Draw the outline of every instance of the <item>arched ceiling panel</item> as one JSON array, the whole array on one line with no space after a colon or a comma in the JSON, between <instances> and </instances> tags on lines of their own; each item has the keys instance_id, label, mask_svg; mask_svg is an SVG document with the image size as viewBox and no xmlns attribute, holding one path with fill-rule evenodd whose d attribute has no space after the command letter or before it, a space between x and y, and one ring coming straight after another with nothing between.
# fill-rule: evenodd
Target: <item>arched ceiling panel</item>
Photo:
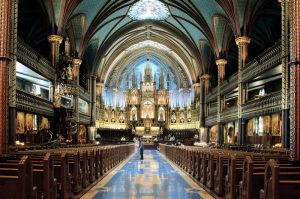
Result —
<instances>
[{"instance_id":1,"label":"arched ceiling panel","mask_svg":"<svg viewBox=\"0 0 300 199\"><path fill-rule=\"evenodd\" d=\"M75 16L72 20L70 20L66 28L66 31L69 38L70 38L71 44L73 44L73 47L76 52L79 52L80 45L85 33L86 29L86 16L83 14Z\"/></svg>"}]
</instances>

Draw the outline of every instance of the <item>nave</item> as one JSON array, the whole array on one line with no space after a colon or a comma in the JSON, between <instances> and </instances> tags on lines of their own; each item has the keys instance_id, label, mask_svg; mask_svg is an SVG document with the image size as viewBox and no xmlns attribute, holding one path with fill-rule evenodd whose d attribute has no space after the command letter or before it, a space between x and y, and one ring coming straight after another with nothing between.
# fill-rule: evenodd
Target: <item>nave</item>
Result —
<instances>
[{"instance_id":1,"label":"nave","mask_svg":"<svg viewBox=\"0 0 300 199\"><path fill-rule=\"evenodd\" d=\"M168 160L159 152L155 150L146 150L144 154L144 160L140 160L139 154L136 153L129 159L116 168L94 187L81 198L84 199L91 199L89 198L98 199L128 199L126 198L135 199L139 198L142 199L184 199L182 198L191 199L208 199L213 198L197 184L184 172Z\"/></svg>"}]
</instances>

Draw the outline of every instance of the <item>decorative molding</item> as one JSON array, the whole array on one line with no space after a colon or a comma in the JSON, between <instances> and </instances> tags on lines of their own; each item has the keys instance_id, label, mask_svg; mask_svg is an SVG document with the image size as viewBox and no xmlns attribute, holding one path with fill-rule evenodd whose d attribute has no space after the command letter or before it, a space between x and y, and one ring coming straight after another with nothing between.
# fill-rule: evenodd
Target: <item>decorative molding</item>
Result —
<instances>
[{"instance_id":1,"label":"decorative molding","mask_svg":"<svg viewBox=\"0 0 300 199\"><path fill-rule=\"evenodd\" d=\"M87 125L89 125L91 121L91 119L90 115L86 115L86 114L79 113L79 123L89 124Z\"/></svg>"},{"instance_id":2,"label":"decorative molding","mask_svg":"<svg viewBox=\"0 0 300 199\"><path fill-rule=\"evenodd\" d=\"M220 121L221 123L225 123L235 121L238 119L237 114L237 106L229 108L228 108L222 111L221 113L221 117Z\"/></svg>"},{"instance_id":3,"label":"decorative molding","mask_svg":"<svg viewBox=\"0 0 300 199\"><path fill-rule=\"evenodd\" d=\"M84 100L88 102L89 104L90 102L90 93L82 87L80 85L79 88L79 97Z\"/></svg>"},{"instance_id":4,"label":"decorative molding","mask_svg":"<svg viewBox=\"0 0 300 199\"><path fill-rule=\"evenodd\" d=\"M281 46L279 41L275 45L266 51L256 59L253 60L247 64L245 68L243 68L242 72L243 82L246 82L260 75L266 71L271 69L272 68L281 64L281 58L282 60L281 53Z\"/></svg>"},{"instance_id":5,"label":"decorative molding","mask_svg":"<svg viewBox=\"0 0 300 199\"><path fill-rule=\"evenodd\" d=\"M33 95L20 90L17 90L16 103L17 101L16 105L17 109L24 110L22 111L27 111L35 113L42 114L40 115L54 116L54 114L52 102L49 101Z\"/></svg>"},{"instance_id":6,"label":"decorative molding","mask_svg":"<svg viewBox=\"0 0 300 199\"><path fill-rule=\"evenodd\" d=\"M280 91L268 95L256 100L250 101L249 102L242 105L242 117L246 119L255 117L267 114L271 114L282 111L281 110L281 91Z\"/></svg>"},{"instance_id":7,"label":"decorative molding","mask_svg":"<svg viewBox=\"0 0 300 199\"><path fill-rule=\"evenodd\" d=\"M40 55L29 46L20 39L18 39L17 49L17 60L21 62L29 68L33 70L39 74L52 81L54 81L56 73L55 69L48 60L47 60Z\"/></svg>"},{"instance_id":8,"label":"decorative molding","mask_svg":"<svg viewBox=\"0 0 300 199\"><path fill-rule=\"evenodd\" d=\"M210 114L210 115L206 117L205 124L207 126L212 126L217 124L217 112L216 112L212 114Z\"/></svg>"}]
</instances>

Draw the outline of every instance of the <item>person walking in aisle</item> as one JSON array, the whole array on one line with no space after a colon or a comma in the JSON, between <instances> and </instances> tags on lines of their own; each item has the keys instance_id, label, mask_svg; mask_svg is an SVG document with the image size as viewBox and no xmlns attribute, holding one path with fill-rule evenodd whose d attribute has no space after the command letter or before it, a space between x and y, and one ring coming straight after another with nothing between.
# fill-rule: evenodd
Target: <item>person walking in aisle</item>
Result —
<instances>
[{"instance_id":1,"label":"person walking in aisle","mask_svg":"<svg viewBox=\"0 0 300 199\"><path fill-rule=\"evenodd\" d=\"M144 148L144 144L142 140L142 138L140 138L139 147L141 160L143 160L143 154Z\"/></svg>"}]
</instances>

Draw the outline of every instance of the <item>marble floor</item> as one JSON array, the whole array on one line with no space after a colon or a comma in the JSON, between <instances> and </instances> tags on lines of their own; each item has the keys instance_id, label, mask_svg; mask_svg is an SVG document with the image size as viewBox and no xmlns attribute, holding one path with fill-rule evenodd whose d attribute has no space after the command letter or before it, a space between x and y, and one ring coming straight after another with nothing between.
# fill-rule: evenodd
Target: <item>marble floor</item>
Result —
<instances>
[{"instance_id":1,"label":"marble floor","mask_svg":"<svg viewBox=\"0 0 300 199\"><path fill-rule=\"evenodd\" d=\"M213 198L177 167L162 156L158 151L150 150L146 150L144 153L144 160L140 160L137 154L132 156L131 158L120 165L111 172L82 197L82 199L160 199L208 199Z\"/></svg>"}]
</instances>

